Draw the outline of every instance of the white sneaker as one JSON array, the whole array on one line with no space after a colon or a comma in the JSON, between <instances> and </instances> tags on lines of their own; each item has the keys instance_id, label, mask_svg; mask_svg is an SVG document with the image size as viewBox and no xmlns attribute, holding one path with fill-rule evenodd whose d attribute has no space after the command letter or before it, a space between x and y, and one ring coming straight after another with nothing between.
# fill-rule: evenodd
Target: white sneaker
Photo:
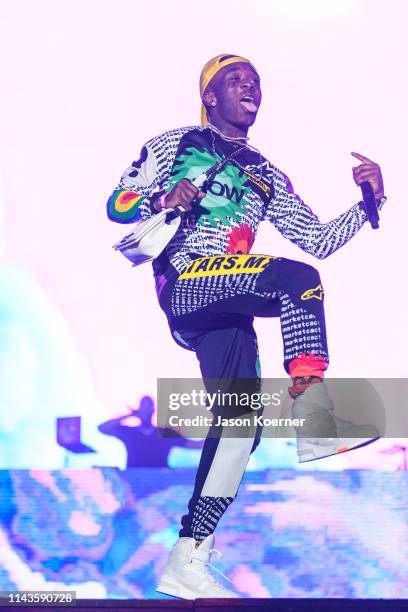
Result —
<instances>
[{"instance_id":1,"label":"white sneaker","mask_svg":"<svg viewBox=\"0 0 408 612\"><path fill-rule=\"evenodd\" d=\"M311 385L300 395L295 399L292 408L293 418L305 418L306 422L303 427L297 428L297 451L299 463L310 461L334 455L361 447L373 442L381 436L378 431L373 425L358 425L335 416L333 403L329 395L326 384L323 382Z\"/></svg>"},{"instance_id":2,"label":"white sneaker","mask_svg":"<svg viewBox=\"0 0 408 612\"><path fill-rule=\"evenodd\" d=\"M183 537L178 540L171 550L168 563L157 586L157 591L165 594L184 599L211 598L240 598L237 594L225 588L219 584L209 570L209 563L211 552L221 554L213 549L214 534L207 536L196 548L197 542L192 538Z\"/></svg>"}]
</instances>

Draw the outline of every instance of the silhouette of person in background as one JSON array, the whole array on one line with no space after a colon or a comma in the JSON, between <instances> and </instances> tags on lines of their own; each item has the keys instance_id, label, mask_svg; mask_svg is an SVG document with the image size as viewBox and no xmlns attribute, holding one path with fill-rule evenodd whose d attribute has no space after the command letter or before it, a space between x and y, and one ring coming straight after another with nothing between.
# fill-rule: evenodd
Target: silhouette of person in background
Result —
<instances>
[{"instance_id":1,"label":"silhouette of person in background","mask_svg":"<svg viewBox=\"0 0 408 612\"><path fill-rule=\"evenodd\" d=\"M132 409L130 414L109 420L98 426L99 432L118 438L125 444L127 451L127 467L168 467L168 455L174 446L189 448L202 448L202 442L197 442L183 438L176 431L172 429L172 438L158 436L158 429L151 421L154 410L154 402L150 396L145 396L141 399L138 409ZM135 417L139 419L139 424L135 424Z\"/></svg>"}]
</instances>

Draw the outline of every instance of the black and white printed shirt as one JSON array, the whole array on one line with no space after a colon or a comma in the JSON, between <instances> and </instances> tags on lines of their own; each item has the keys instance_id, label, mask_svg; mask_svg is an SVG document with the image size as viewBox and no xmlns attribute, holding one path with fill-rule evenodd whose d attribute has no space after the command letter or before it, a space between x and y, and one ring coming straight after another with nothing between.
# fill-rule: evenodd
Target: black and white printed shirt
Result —
<instances>
[{"instance_id":1,"label":"black and white printed shirt","mask_svg":"<svg viewBox=\"0 0 408 612\"><path fill-rule=\"evenodd\" d=\"M123 174L119 183L107 203L108 217L115 222L131 223L151 217L154 213L151 203L162 194L171 190L177 182L184 178L193 180L203 172L241 147L241 152L209 180L205 198L194 205L192 211L183 215L179 229L160 257L153 263L156 276L163 274L171 264L180 274L192 259L191 254L206 256L250 252L260 221L269 220L280 233L308 253L320 259L327 257L350 240L363 225L367 218L363 203L359 202L335 219L326 223L321 223L318 218L293 190L289 179L256 150L225 140L209 127L198 126L175 129L164 133L152 139L143 146L140 156ZM382 198L377 207L381 208L387 198Z\"/></svg>"}]
</instances>

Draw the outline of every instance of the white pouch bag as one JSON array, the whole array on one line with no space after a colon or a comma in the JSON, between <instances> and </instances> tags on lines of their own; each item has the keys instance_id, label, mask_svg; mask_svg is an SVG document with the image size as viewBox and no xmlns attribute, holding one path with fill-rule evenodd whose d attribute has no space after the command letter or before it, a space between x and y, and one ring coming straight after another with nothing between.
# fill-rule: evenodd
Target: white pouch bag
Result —
<instances>
[{"instance_id":1,"label":"white pouch bag","mask_svg":"<svg viewBox=\"0 0 408 612\"><path fill-rule=\"evenodd\" d=\"M117 243L112 247L119 251L136 266L157 258L174 236L178 230L184 208L179 206L174 209L166 209L162 211L145 221L139 221L133 231L125 236Z\"/></svg>"},{"instance_id":2,"label":"white pouch bag","mask_svg":"<svg viewBox=\"0 0 408 612\"><path fill-rule=\"evenodd\" d=\"M159 256L176 233L180 225L181 220L181 216L185 211L182 206L178 206L173 209L171 208L163 210L153 216L147 220L140 221L135 224L133 231L125 236L117 243L112 247L119 251L136 266L140 265L146 262L151 261ZM199 189L207 178L207 172L204 172L191 182Z\"/></svg>"}]
</instances>

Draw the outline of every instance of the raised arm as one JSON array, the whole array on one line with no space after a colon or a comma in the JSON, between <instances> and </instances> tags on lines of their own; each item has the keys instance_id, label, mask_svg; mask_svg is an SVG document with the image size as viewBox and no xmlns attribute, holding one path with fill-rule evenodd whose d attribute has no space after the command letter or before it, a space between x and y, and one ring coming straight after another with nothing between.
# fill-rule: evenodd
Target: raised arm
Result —
<instances>
[{"instance_id":1,"label":"raised arm","mask_svg":"<svg viewBox=\"0 0 408 612\"><path fill-rule=\"evenodd\" d=\"M326 223L321 223L318 218L294 191L290 181L282 172L276 171L274 179L275 195L268 207L264 218L270 220L282 235L290 240L303 250L320 259L326 258L350 240L364 224L367 218L363 202L359 202L338 217ZM369 180L373 187L379 211L387 199L384 196L381 171L378 165L358 154L353 155L365 162L353 170L354 181L359 185L364 180Z\"/></svg>"},{"instance_id":2,"label":"raised arm","mask_svg":"<svg viewBox=\"0 0 408 612\"><path fill-rule=\"evenodd\" d=\"M117 436L118 433L124 430L129 430L129 427L121 423L131 415L127 414L120 417L114 418L107 421L99 425L98 426L98 430L102 433L108 435Z\"/></svg>"}]
</instances>

